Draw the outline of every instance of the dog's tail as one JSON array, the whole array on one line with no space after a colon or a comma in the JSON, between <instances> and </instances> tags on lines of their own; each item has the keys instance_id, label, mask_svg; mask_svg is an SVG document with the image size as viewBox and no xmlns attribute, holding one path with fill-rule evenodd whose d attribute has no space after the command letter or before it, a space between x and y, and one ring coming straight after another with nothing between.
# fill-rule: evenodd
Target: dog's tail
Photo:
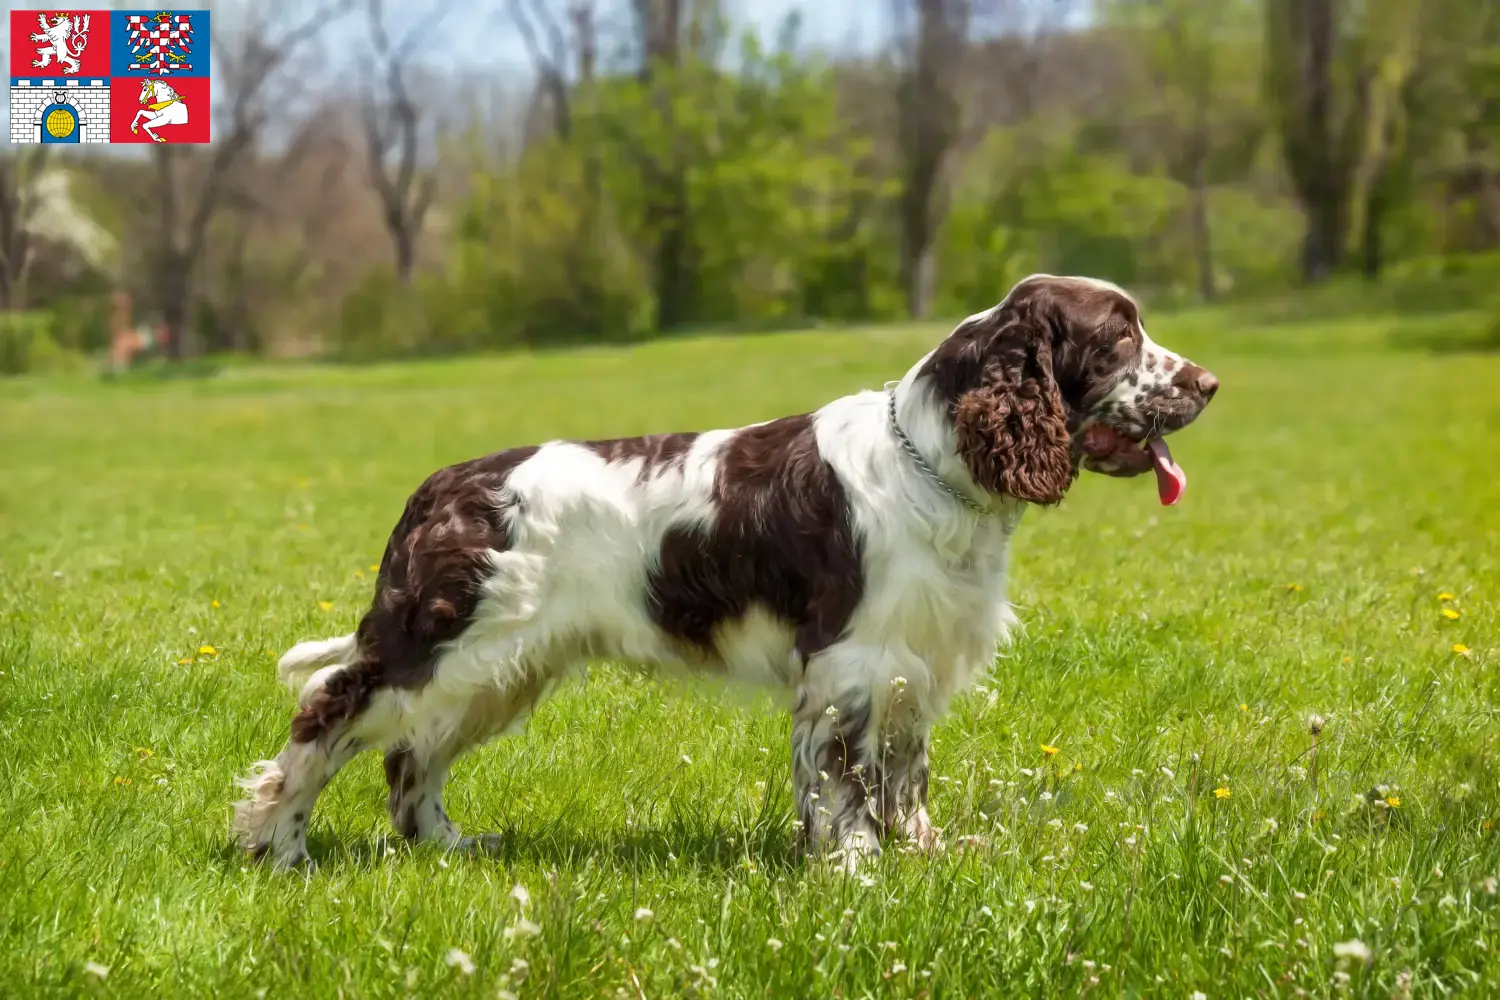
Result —
<instances>
[{"instance_id":1,"label":"dog's tail","mask_svg":"<svg viewBox=\"0 0 1500 1000\"><path fill-rule=\"evenodd\" d=\"M355 633L338 637L300 643L281 657L278 664L278 674L281 680L293 690L299 690L314 673L325 667L346 665L353 661L357 647Z\"/></svg>"}]
</instances>

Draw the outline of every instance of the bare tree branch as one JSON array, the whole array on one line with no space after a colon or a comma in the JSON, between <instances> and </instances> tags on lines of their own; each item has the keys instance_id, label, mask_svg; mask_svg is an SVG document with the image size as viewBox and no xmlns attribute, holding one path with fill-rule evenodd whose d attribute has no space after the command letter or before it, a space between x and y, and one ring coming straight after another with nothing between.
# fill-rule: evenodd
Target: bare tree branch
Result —
<instances>
[{"instance_id":1,"label":"bare tree branch","mask_svg":"<svg viewBox=\"0 0 1500 1000\"><path fill-rule=\"evenodd\" d=\"M382 207L382 218L393 243L398 280L409 281L415 267L416 243L435 192L435 180L430 172L419 174L422 131L421 113L407 81L408 62L423 38L440 23L449 8L445 0L435 0L399 40L393 40L386 24L383 0L366 0L366 11L374 57L370 80L360 102L369 178Z\"/></svg>"},{"instance_id":2,"label":"bare tree branch","mask_svg":"<svg viewBox=\"0 0 1500 1000\"><path fill-rule=\"evenodd\" d=\"M544 0L510 0L509 11L527 49L538 77L537 85L550 103L555 134L561 139L568 140L572 133L572 109L567 74L569 44L563 31ZM548 43L544 49L538 36L538 24Z\"/></svg>"},{"instance_id":3,"label":"bare tree branch","mask_svg":"<svg viewBox=\"0 0 1500 1000\"><path fill-rule=\"evenodd\" d=\"M152 147L158 173L158 239L152 276L172 356L180 358L187 354L187 317L212 220L223 205L234 170L246 153L253 150L273 112L265 98L266 87L293 54L329 23L350 10L353 0L325 0L312 4L308 15L273 34L269 22L282 19L284 8L250 7L250 21L235 39L214 39L215 58L225 69L221 77L226 84L227 106L219 121L227 120L227 130L217 136L205 161L167 143ZM188 168L201 165L201 178L195 197L184 199Z\"/></svg>"}]
</instances>

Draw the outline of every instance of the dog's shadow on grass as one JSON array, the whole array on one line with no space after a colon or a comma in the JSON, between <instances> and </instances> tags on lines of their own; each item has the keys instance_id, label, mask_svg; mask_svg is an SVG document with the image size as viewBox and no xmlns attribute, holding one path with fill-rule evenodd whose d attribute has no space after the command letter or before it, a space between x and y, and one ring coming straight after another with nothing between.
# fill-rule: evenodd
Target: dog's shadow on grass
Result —
<instances>
[{"instance_id":1,"label":"dog's shadow on grass","mask_svg":"<svg viewBox=\"0 0 1500 1000\"><path fill-rule=\"evenodd\" d=\"M473 863L512 866L574 867L603 864L627 869L680 867L703 870L754 870L764 872L792 871L804 863L789 826L769 824L747 829L721 824L695 825L670 823L662 826L584 830L557 823L510 827L498 832L473 836L468 844L449 850L434 844L412 844L397 836L380 836L359 840L344 840L331 831L311 830L307 845L316 871L368 871L395 864L413 864L428 855ZM246 855L232 843L226 842L217 859L228 869L247 864Z\"/></svg>"}]
</instances>

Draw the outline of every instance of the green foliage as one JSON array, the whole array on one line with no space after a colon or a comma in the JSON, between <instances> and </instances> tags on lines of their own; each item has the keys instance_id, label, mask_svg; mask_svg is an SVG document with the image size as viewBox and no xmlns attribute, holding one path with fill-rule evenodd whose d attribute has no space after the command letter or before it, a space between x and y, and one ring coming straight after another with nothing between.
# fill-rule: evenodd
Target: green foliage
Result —
<instances>
[{"instance_id":1,"label":"green foliage","mask_svg":"<svg viewBox=\"0 0 1500 1000\"><path fill-rule=\"evenodd\" d=\"M380 358L432 352L441 348L429 335L420 297L410 294L411 290L400 286L390 268L373 270L363 282L346 297L339 317L333 346L336 354L346 360L365 361Z\"/></svg>"},{"instance_id":2,"label":"green foliage","mask_svg":"<svg viewBox=\"0 0 1500 1000\"><path fill-rule=\"evenodd\" d=\"M861 318L890 312L877 236L866 217L879 185L859 173L869 142L848 136L838 117L830 71L795 59L788 52L766 53L753 36L745 36L737 71L731 74L694 59L656 68L650 80L612 78L581 94L574 109L575 140L535 143L506 171L477 170L445 271L426 294L430 336L450 346L483 347L633 339L651 331L657 306L653 252L663 235L664 218L682 226L691 278L687 323L763 324L810 316Z\"/></svg>"},{"instance_id":3,"label":"green foliage","mask_svg":"<svg viewBox=\"0 0 1500 1000\"><path fill-rule=\"evenodd\" d=\"M20 312L0 311L0 376L70 373L81 371L86 363L82 355L60 343L58 317L52 313L43 311Z\"/></svg>"},{"instance_id":4,"label":"green foliage","mask_svg":"<svg viewBox=\"0 0 1500 1000\"><path fill-rule=\"evenodd\" d=\"M447 269L431 283L426 295L434 329L455 346L494 348L587 340L626 341L642 333L648 321L649 302L645 273L612 228L605 207L592 203L587 182L587 165L577 149L555 142L533 146L509 174L477 173L471 181L473 192L461 215Z\"/></svg>"}]
</instances>

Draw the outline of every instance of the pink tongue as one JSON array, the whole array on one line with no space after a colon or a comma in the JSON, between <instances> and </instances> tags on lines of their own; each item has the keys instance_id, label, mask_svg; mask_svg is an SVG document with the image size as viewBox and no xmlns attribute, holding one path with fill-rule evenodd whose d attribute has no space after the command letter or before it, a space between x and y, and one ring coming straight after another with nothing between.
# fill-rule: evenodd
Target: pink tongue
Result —
<instances>
[{"instance_id":1,"label":"pink tongue","mask_svg":"<svg viewBox=\"0 0 1500 1000\"><path fill-rule=\"evenodd\" d=\"M1185 491L1187 479L1183 470L1175 463L1165 442L1159 438L1154 438L1149 441L1148 446L1153 458L1154 468L1158 484L1159 498L1162 505L1166 506L1175 505Z\"/></svg>"}]
</instances>

